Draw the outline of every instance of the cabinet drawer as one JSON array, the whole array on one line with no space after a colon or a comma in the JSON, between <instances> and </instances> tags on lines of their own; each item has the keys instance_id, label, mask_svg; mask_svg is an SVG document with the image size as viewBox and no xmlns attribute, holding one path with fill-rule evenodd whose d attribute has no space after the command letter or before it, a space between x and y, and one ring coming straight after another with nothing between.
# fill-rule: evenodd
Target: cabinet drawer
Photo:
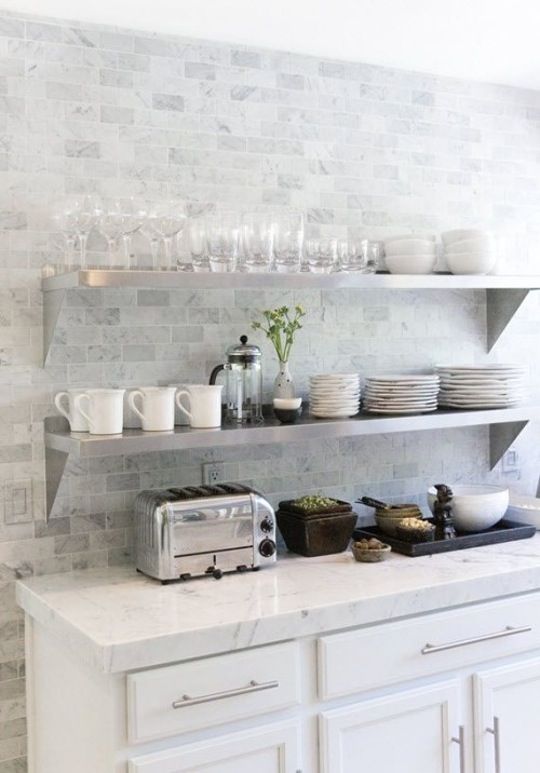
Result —
<instances>
[{"instance_id":1,"label":"cabinet drawer","mask_svg":"<svg viewBox=\"0 0 540 773\"><path fill-rule=\"evenodd\" d=\"M184 663L129 675L127 679L128 735L130 742L140 742L215 725L283 708L299 702L299 668L297 643L291 642Z\"/></svg>"},{"instance_id":2,"label":"cabinet drawer","mask_svg":"<svg viewBox=\"0 0 540 773\"><path fill-rule=\"evenodd\" d=\"M319 639L318 645L319 695L323 700L461 667L470 664L540 647L540 594L535 593L515 599L486 603L463 609L431 614L401 622L381 624L353 632L333 635Z\"/></svg>"}]
</instances>

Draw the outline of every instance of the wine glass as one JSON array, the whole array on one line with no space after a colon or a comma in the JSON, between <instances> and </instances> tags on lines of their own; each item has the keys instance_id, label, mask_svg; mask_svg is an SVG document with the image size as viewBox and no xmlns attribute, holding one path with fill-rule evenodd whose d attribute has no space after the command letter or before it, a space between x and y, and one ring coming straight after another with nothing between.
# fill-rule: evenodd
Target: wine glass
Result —
<instances>
[{"instance_id":1,"label":"wine glass","mask_svg":"<svg viewBox=\"0 0 540 773\"><path fill-rule=\"evenodd\" d=\"M206 236L210 267L212 272L232 272L236 270L238 259L240 239L240 221L238 212L221 212L208 217L206 221Z\"/></svg>"},{"instance_id":2,"label":"wine glass","mask_svg":"<svg viewBox=\"0 0 540 773\"><path fill-rule=\"evenodd\" d=\"M80 266L83 271L87 268L87 243L89 235L102 213L102 206L100 200L94 196L84 196L81 198L74 199L68 207L71 206L71 216L74 226L78 242L80 253Z\"/></svg>"},{"instance_id":3,"label":"wine glass","mask_svg":"<svg viewBox=\"0 0 540 773\"><path fill-rule=\"evenodd\" d=\"M148 203L143 205L140 211L141 221L140 231L150 244L152 263L152 269L156 271L159 267L160 247L160 234L156 226L157 216L154 204Z\"/></svg>"},{"instance_id":4,"label":"wine glass","mask_svg":"<svg viewBox=\"0 0 540 773\"><path fill-rule=\"evenodd\" d=\"M183 229L186 221L186 214L182 204L172 201L157 207L155 214L154 227L157 232L163 241L164 251L163 255L164 259L160 267L163 270L172 270L173 266L172 255L172 248L174 240Z\"/></svg>"},{"instance_id":5,"label":"wine glass","mask_svg":"<svg viewBox=\"0 0 540 773\"><path fill-rule=\"evenodd\" d=\"M275 220L273 230L273 240L275 264L277 272L288 273L300 271L304 239L304 228L303 217L299 214L290 213L277 216Z\"/></svg>"},{"instance_id":6,"label":"wine glass","mask_svg":"<svg viewBox=\"0 0 540 773\"><path fill-rule=\"evenodd\" d=\"M248 213L243 216L242 223L242 240L244 252L245 265L248 272L268 272L271 267L273 255L274 229L270 216L263 213Z\"/></svg>"},{"instance_id":7,"label":"wine glass","mask_svg":"<svg viewBox=\"0 0 540 773\"><path fill-rule=\"evenodd\" d=\"M70 272L78 268L75 258L75 248L77 241L77 232L75 219L73 215L71 204L66 201L61 201L55 206L52 217L52 221L57 231L62 235L64 242L64 249L65 253L64 266L66 272Z\"/></svg>"},{"instance_id":8,"label":"wine glass","mask_svg":"<svg viewBox=\"0 0 540 773\"><path fill-rule=\"evenodd\" d=\"M132 197L122 203L121 212L121 233L124 250L124 262L125 268L134 268L134 264L135 258L132 247L133 241L133 236L142 228L146 214L145 207Z\"/></svg>"},{"instance_id":9,"label":"wine glass","mask_svg":"<svg viewBox=\"0 0 540 773\"><path fill-rule=\"evenodd\" d=\"M122 214L122 209L119 201L105 202L102 212L97 221L97 227L101 234L106 238L108 245L108 259L110 268L116 268L121 262L117 253L120 239L123 235Z\"/></svg>"}]
</instances>

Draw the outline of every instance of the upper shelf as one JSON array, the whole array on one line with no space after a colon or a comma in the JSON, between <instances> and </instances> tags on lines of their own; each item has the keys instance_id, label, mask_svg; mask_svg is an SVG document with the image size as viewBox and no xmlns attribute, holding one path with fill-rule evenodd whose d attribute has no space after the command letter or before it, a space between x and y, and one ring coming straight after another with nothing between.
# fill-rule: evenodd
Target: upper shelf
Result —
<instances>
[{"instance_id":1,"label":"upper shelf","mask_svg":"<svg viewBox=\"0 0 540 773\"><path fill-rule=\"evenodd\" d=\"M92 269L56 275L42 280L42 290L47 291L80 288L105 288L110 287L210 289L214 287L234 289L247 288L333 289L340 288L376 289L519 289L527 290L540 288L540 276L467 275L437 274L418 275L337 273L328 274L298 273L202 273L167 271L111 270Z\"/></svg>"}]
</instances>

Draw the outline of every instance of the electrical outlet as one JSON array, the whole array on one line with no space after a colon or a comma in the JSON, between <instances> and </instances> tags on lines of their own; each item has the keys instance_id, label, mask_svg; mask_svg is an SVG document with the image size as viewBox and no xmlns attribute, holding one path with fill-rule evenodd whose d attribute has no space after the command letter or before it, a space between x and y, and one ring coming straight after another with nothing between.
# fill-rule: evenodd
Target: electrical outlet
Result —
<instances>
[{"instance_id":1,"label":"electrical outlet","mask_svg":"<svg viewBox=\"0 0 540 773\"><path fill-rule=\"evenodd\" d=\"M14 524L27 523L33 521L33 511L32 480L22 480L10 481L4 485L4 519L6 524Z\"/></svg>"},{"instance_id":2,"label":"electrical outlet","mask_svg":"<svg viewBox=\"0 0 540 773\"><path fill-rule=\"evenodd\" d=\"M502 462L502 468L503 472L513 472L519 468L519 457L517 451L513 448L509 448L507 452L503 455Z\"/></svg>"},{"instance_id":3,"label":"electrical outlet","mask_svg":"<svg viewBox=\"0 0 540 773\"><path fill-rule=\"evenodd\" d=\"M224 481L224 462L210 462L202 464L203 472L202 476L203 480L203 484L209 485L213 485Z\"/></svg>"}]
</instances>

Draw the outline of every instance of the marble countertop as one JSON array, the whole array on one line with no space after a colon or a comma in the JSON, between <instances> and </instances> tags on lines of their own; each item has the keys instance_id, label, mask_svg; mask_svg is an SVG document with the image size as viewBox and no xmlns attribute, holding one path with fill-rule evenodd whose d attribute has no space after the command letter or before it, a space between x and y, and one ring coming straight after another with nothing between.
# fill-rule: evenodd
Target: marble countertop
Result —
<instances>
[{"instance_id":1,"label":"marble countertop","mask_svg":"<svg viewBox=\"0 0 540 773\"><path fill-rule=\"evenodd\" d=\"M91 570L26 579L17 583L17 601L31 618L59 637L69 649L102 672L119 672L309 635L472 603L540 588L540 534L528 540L414 559L394 554L381 564L357 564L349 552L317 559L282 557L275 567L252 573L225 575L221 581L206 578L164 586L141 576L128 567Z\"/></svg>"}]
</instances>

